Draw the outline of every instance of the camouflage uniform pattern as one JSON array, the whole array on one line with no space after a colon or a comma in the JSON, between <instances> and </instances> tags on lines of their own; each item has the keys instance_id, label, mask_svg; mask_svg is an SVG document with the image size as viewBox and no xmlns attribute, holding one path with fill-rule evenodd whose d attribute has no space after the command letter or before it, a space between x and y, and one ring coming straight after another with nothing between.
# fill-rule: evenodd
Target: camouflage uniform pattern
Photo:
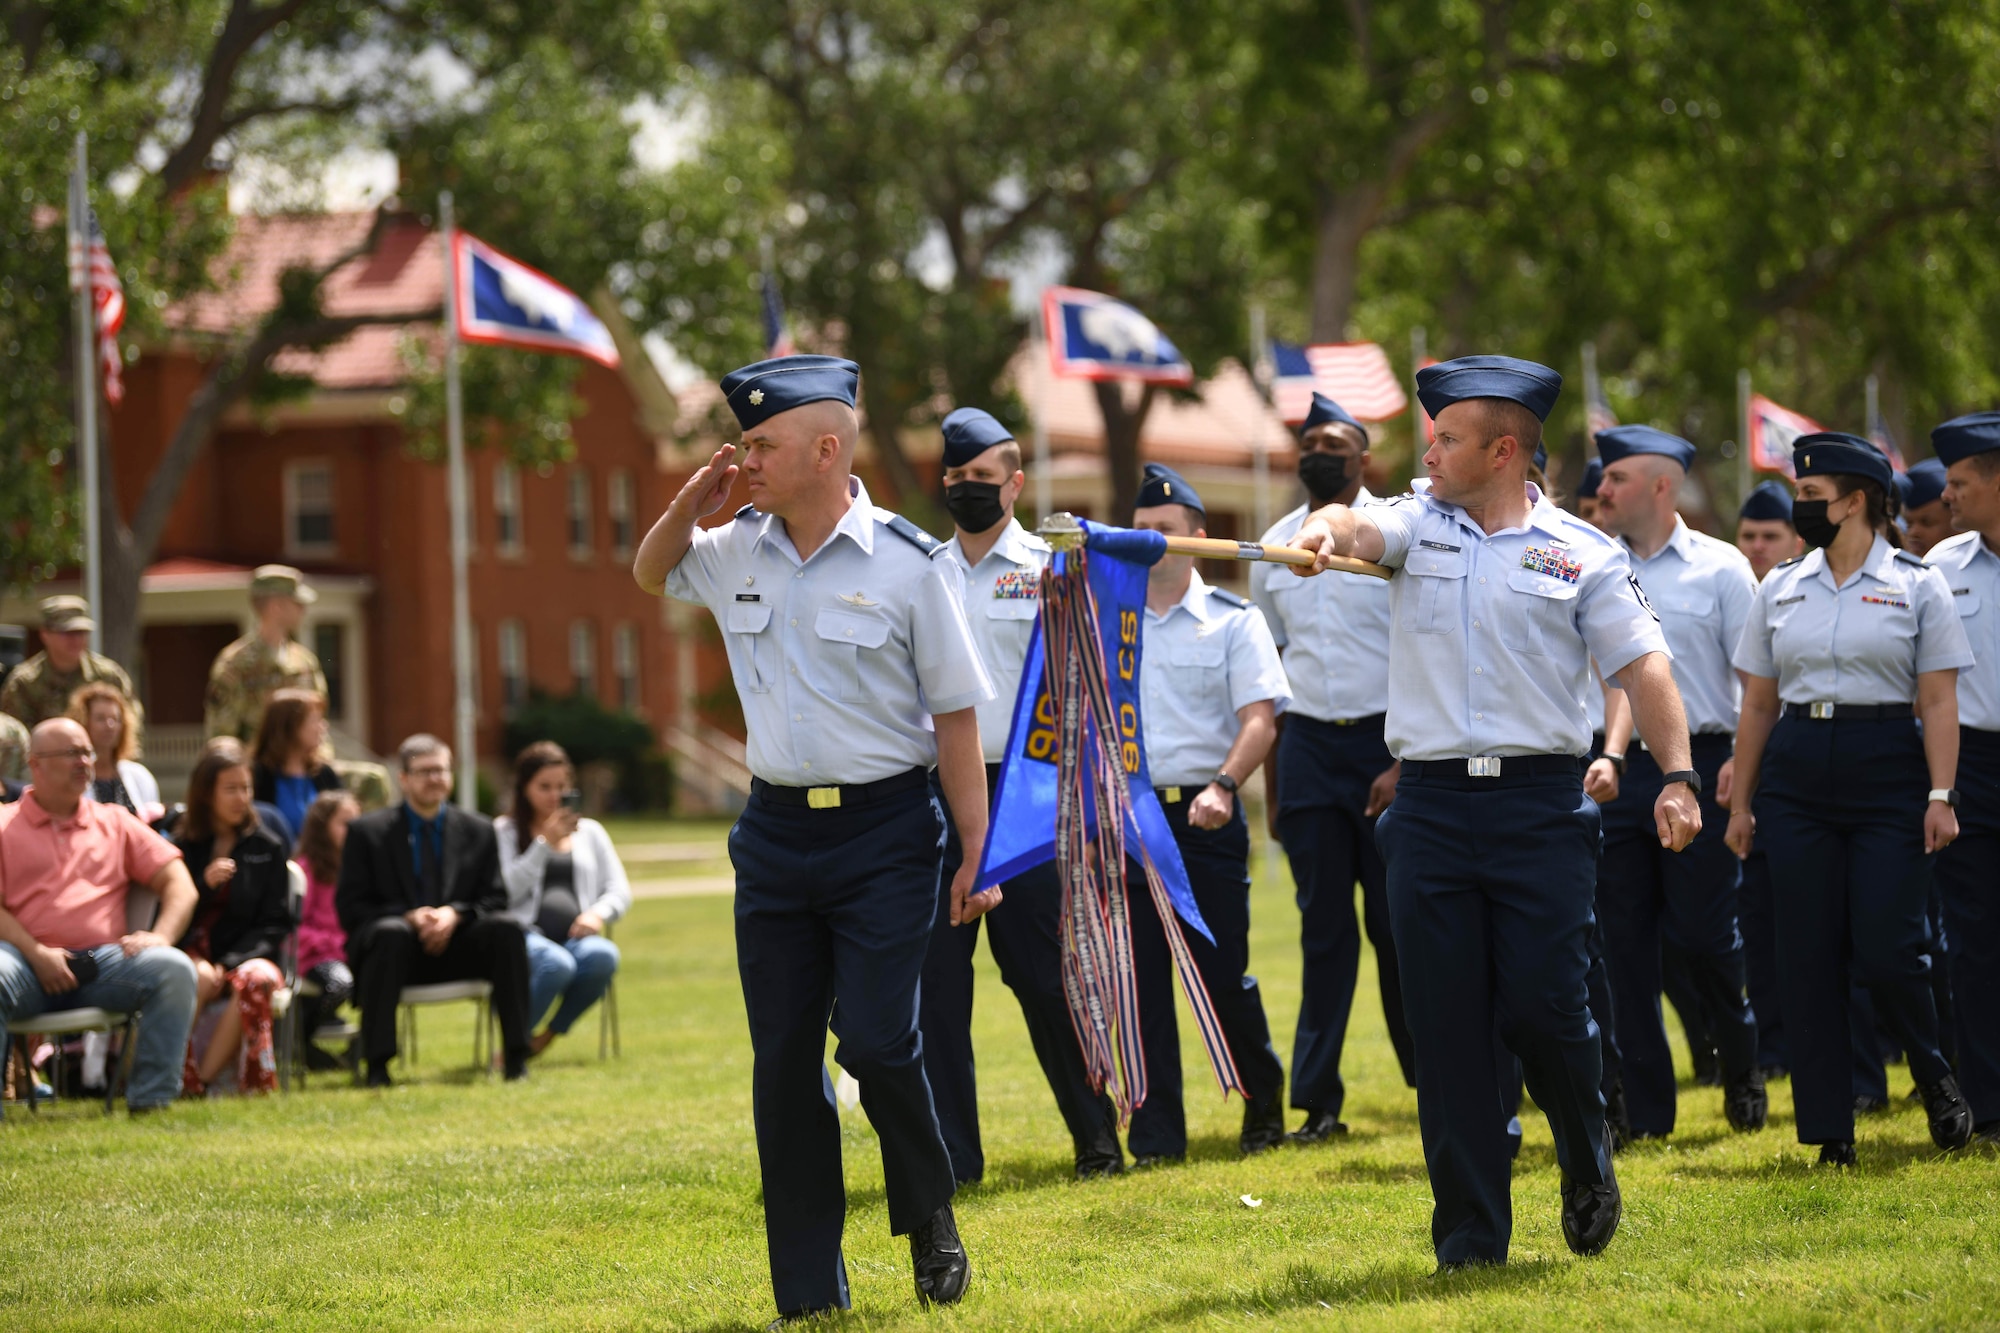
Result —
<instances>
[{"instance_id":1,"label":"camouflage uniform pattern","mask_svg":"<svg viewBox=\"0 0 2000 1333\"><path fill-rule=\"evenodd\" d=\"M44 652L28 659L8 675L4 688L0 688L0 713L10 714L31 730L43 721L67 714L70 696L83 685L103 681L118 689L130 701L143 726L143 713L129 675L113 659L86 651L74 672L64 674L56 672Z\"/></svg>"},{"instance_id":2,"label":"camouflage uniform pattern","mask_svg":"<svg viewBox=\"0 0 2000 1333\"><path fill-rule=\"evenodd\" d=\"M327 694L327 683L317 656L302 644L289 639L274 650L254 631L221 650L212 666L205 698L205 733L208 737L229 736L247 743L253 738L270 694L279 688L305 688Z\"/></svg>"},{"instance_id":3,"label":"camouflage uniform pattern","mask_svg":"<svg viewBox=\"0 0 2000 1333\"><path fill-rule=\"evenodd\" d=\"M340 775L343 785L355 798L364 813L389 807L398 797L398 793L391 783L388 769L383 765L365 761L336 760L333 766Z\"/></svg>"},{"instance_id":4,"label":"camouflage uniform pattern","mask_svg":"<svg viewBox=\"0 0 2000 1333\"><path fill-rule=\"evenodd\" d=\"M0 712L0 778L23 783L28 782L27 755L31 739L29 728L10 715Z\"/></svg>"}]
</instances>

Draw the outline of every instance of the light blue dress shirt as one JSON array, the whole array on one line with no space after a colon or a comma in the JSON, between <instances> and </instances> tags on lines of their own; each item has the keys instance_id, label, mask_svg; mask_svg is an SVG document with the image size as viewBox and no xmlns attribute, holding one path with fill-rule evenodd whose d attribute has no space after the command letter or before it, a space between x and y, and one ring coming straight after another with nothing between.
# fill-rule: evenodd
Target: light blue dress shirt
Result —
<instances>
[{"instance_id":1,"label":"light blue dress shirt","mask_svg":"<svg viewBox=\"0 0 2000 1333\"><path fill-rule=\"evenodd\" d=\"M1674 531L1666 543L1649 558L1640 560L1627 549L1635 574L1658 616L1673 658L1673 670L1692 733L1734 734L1740 710L1741 685L1730 660L1748 619L1758 585L1747 559L1734 546L1692 530L1676 515Z\"/></svg>"},{"instance_id":2,"label":"light blue dress shirt","mask_svg":"<svg viewBox=\"0 0 2000 1333\"><path fill-rule=\"evenodd\" d=\"M1281 650L1294 694L1290 712L1327 722L1342 722L1382 714L1387 708L1390 616L1388 584L1376 579L1341 575L1300 578L1283 565L1252 563L1249 574L1251 596L1264 615L1273 639ZM1261 539L1264 544L1288 545L1308 518L1311 506L1302 506L1283 517ZM1356 504L1375 499L1362 487Z\"/></svg>"},{"instance_id":3,"label":"light blue dress shirt","mask_svg":"<svg viewBox=\"0 0 2000 1333\"><path fill-rule=\"evenodd\" d=\"M2000 557L1988 548L1977 531L1952 536L1931 549L1925 562L1943 571L1975 662L1961 671L1956 684L1961 725L1982 730L2000 730Z\"/></svg>"},{"instance_id":4,"label":"light blue dress shirt","mask_svg":"<svg viewBox=\"0 0 2000 1333\"><path fill-rule=\"evenodd\" d=\"M748 730L748 765L754 775L777 786L864 784L937 763L932 715L976 706L994 697L962 611L960 571L940 543L931 555L887 528L896 515L874 506L858 479L850 479L851 506L825 544L802 562L781 520L746 507L731 522L695 532L692 547L666 579L666 595L707 606L718 619Z\"/></svg>"},{"instance_id":5,"label":"light blue dress shirt","mask_svg":"<svg viewBox=\"0 0 2000 1333\"><path fill-rule=\"evenodd\" d=\"M1433 498L1421 480L1411 493L1355 510L1383 533L1385 563L1398 571L1390 582L1392 623L1386 741L1397 759L1426 761L1497 755L1587 754L1593 734L1583 704L1592 656L1611 679L1643 654L1668 651L1664 635L1633 577L1623 545L1550 503L1531 483L1526 525L1486 534L1459 506Z\"/></svg>"},{"instance_id":6,"label":"light blue dress shirt","mask_svg":"<svg viewBox=\"0 0 2000 1333\"><path fill-rule=\"evenodd\" d=\"M1260 701L1272 700L1275 712L1282 715L1291 701L1291 690L1268 626L1257 607L1205 584L1197 571L1185 596L1163 615L1146 610L1141 656L1142 730L1152 782L1157 786L1205 787L1220 769L1239 732L1238 709Z\"/></svg>"},{"instance_id":7,"label":"light blue dress shirt","mask_svg":"<svg viewBox=\"0 0 2000 1333\"><path fill-rule=\"evenodd\" d=\"M1040 577L1052 554L1047 543L1011 518L998 540L976 566L969 565L957 534L946 544L948 553L964 572L965 612L972 638L995 691L994 699L978 706L977 713L984 760L989 764L999 763L1004 755L1022 674L1040 608Z\"/></svg>"},{"instance_id":8,"label":"light blue dress shirt","mask_svg":"<svg viewBox=\"0 0 2000 1333\"><path fill-rule=\"evenodd\" d=\"M1732 661L1747 674L1777 679L1780 699L1785 703L1886 704L1915 702L1918 673L1971 666L1975 661L1943 570L1898 551L1878 535L1868 557L1843 586L1836 587L1821 549L1774 568L1762 583Z\"/></svg>"}]
</instances>

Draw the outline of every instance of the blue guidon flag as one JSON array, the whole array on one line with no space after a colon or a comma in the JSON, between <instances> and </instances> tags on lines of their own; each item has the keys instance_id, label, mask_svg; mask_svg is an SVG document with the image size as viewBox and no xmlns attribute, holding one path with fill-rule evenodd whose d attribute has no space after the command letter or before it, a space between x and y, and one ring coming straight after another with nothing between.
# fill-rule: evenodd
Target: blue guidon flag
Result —
<instances>
[{"instance_id":1,"label":"blue guidon flag","mask_svg":"<svg viewBox=\"0 0 2000 1333\"><path fill-rule=\"evenodd\" d=\"M1051 287L1044 294L1044 321L1055 373L1060 376L1096 380L1132 379L1178 386L1192 385L1194 376L1190 363L1152 321L1130 305L1101 293L1069 287Z\"/></svg>"},{"instance_id":2,"label":"blue guidon flag","mask_svg":"<svg viewBox=\"0 0 2000 1333\"><path fill-rule=\"evenodd\" d=\"M457 300L454 316L460 338L468 342L578 355L610 368L618 368L621 359L610 332L583 299L553 279L460 230L451 237Z\"/></svg>"}]
</instances>

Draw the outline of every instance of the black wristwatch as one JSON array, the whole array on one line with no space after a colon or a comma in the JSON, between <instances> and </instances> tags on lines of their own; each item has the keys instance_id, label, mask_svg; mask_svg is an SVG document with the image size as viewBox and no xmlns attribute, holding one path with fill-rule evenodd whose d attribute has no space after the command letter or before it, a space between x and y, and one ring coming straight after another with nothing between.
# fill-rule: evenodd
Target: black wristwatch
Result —
<instances>
[{"instance_id":1,"label":"black wristwatch","mask_svg":"<svg viewBox=\"0 0 2000 1333\"><path fill-rule=\"evenodd\" d=\"M1679 770L1663 774L1663 786L1677 782L1683 783L1689 787L1691 792L1698 796L1702 790L1702 781L1698 772L1694 770Z\"/></svg>"},{"instance_id":2,"label":"black wristwatch","mask_svg":"<svg viewBox=\"0 0 2000 1333\"><path fill-rule=\"evenodd\" d=\"M1212 780L1212 785L1216 785L1233 795L1237 794L1239 790L1239 783L1225 771L1220 771Z\"/></svg>"},{"instance_id":3,"label":"black wristwatch","mask_svg":"<svg viewBox=\"0 0 2000 1333\"><path fill-rule=\"evenodd\" d=\"M1599 758L1612 763L1616 771L1621 777L1625 775L1627 767L1627 759L1623 753L1607 752L1600 753Z\"/></svg>"}]
</instances>

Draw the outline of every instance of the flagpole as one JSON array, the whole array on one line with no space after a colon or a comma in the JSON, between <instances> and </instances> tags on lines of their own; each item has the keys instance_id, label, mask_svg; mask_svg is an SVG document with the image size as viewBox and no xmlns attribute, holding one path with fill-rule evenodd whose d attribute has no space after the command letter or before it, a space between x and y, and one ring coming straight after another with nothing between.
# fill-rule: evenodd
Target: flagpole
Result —
<instances>
[{"instance_id":1,"label":"flagpole","mask_svg":"<svg viewBox=\"0 0 2000 1333\"><path fill-rule=\"evenodd\" d=\"M1879 383L1878 376L1872 372L1866 376L1864 384L1866 429L1873 438L1878 432L1879 408Z\"/></svg>"},{"instance_id":2,"label":"flagpole","mask_svg":"<svg viewBox=\"0 0 2000 1333\"><path fill-rule=\"evenodd\" d=\"M1046 336L1044 299L1038 297L1032 319L1031 355L1036 379L1035 401L1032 408L1036 506L1038 523L1053 513L1052 467L1047 421L1050 385L1053 375L1049 365Z\"/></svg>"},{"instance_id":3,"label":"flagpole","mask_svg":"<svg viewBox=\"0 0 2000 1333\"><path fill-rule=\"evenodd\" d=\"M1584 385L1583 408L1585 419L1585 435L1588 453L1590 444L1594 439L1594 427L1593 414L1602 396L1594 341L1584 341L1581 346L1581 355Z\"/></svg>"},{"instance_id":4,"label":"flagpole","mask_svg":"<svg viewBox=\"0 0 2000 1333\"><path fill-rule=\"evenodd\" d=\"M80 460L84 526L83 571L86 597L91 613L90 650L103 651L103 617L100 524L95 321L91 268L86 131L79 130L75 137L73 174L70 184L70 253L73 284L76 288L75 338L76 344L78 427L77 451Z\"/></svg>"},{"instance_id":5,"label":"flagpole","mask_svg":"<svg viewBox=\"0 0 2000 1333\"><path fill-rule=\"evenodd\" d=\"M1737 416L1740 441L1738 453L1738 508L1748 499L1755 482L1755 470L1751 444L1751 409L1752 381L1751 372L1747 369L1739 369L1737 377Z\"/></svg>"},{"instance_id":6,"label":"flagpole","mask_svg":"<svg viewBox=\"0 0 2000 1333\"><path fill-rule=\"evenodd\" d=\"M1270 528L1270 465L1262 434L1263 422L1259 422L1252 438L1253 472L1253 520L1255 529L1260 536ZM1251 355L1250 368L1253 383L1267 407L1273 406L1273 402L1267 364L1266 308L1259 302L1250 308Z\"/></svg>"},{"instance_id":7,"label":"flagpole","mask_svg":"<svg viewBox=\"0 0 2000 1333\"><path fill-rule=\"evenodd\" d=\"M443 294L446 336L445 365L450 525L450 556L453 606L454 720L454 749L457 759L456 803L466 812L477 812L476 713L473 695L473 650L468 591L468 495L463 435L463 407L460 377L457 311L457 276L451 249L455 227L452 192L442 191L439 197L439 228L444 268Z\"/></svg>"}]
</instances>

